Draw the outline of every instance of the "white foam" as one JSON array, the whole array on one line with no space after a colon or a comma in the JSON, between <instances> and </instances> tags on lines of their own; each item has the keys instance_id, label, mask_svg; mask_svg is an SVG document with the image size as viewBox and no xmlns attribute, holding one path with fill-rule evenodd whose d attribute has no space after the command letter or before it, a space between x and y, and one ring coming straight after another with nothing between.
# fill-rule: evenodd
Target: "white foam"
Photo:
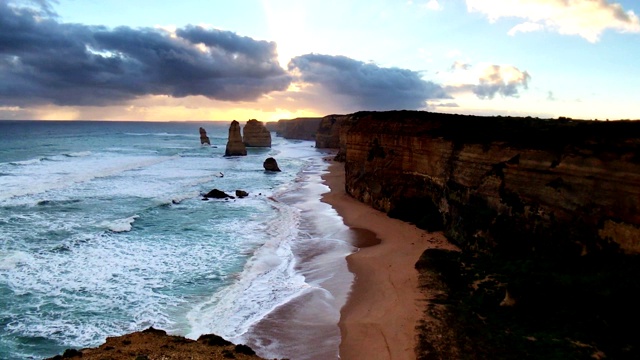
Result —
<instances>
[{"instance_id":1,"label":"white foam","mask_svg":"<svg viewBox=\"0 0 640 360\"><path fill-rule=\"evenodd\" d=\"M0 270L5 271L9 270L13 270L20 264L28 260L30 257L28 253L21 251L16 251L6 254L0 253Z\"/></svg>"},{"instance_id":2,"label":"white foam","mask_svg":"<svg viewBox=\"0 0 640 360\"><path fill-rule=\"evenodd\" d=\"M196 338L201 334L213 332L229 339L239 338L248 331L250 327L258 322L277 307L302 294L310 289L303 276L295 271L295 258L291 250L291 242L296 238L299 220L299 213L293 208L283 204L273 203L278 212L265 234L267 240L255 251L234 283L226 287L206 301L195 306L187 315L191 329L187 337Z\"/></svg>"},{"instance_id":3,"label":"white foam","mask_svg":"<svg viewBox=\"0 0 640 360\"><path fill-rule=\"evenodd\" d=\"M207 287L212 289L211 279L227 272L226 267L230 259L236 257L235 249L222 247L204 238L187 238L185 234L165 235L155 238L128 237L126 233L74 237L66 243L64 252L54 252L43 249L30 255L19 252L13 253L3 259L3 266L0 270L0 280L11 288L17 299L21 296L31 296L32 301L12 305L12 311L20 311L12 316L6 333L22 336L44 337L72 346L95 346L107 337L154 326L169 330L174 329L176 316L175 311L187 301L189 296L171 289L195 278L207 279Z\"/></svg>"},{"instance_id":4,"label":"white foam","mask_svg":"<svg viewBox=\"0 0 640 360\"><path fill-rule=\"evenodd\" d=\"M0 201L19 196L38 194L52 190L65 188L74 184L90 181L94 179L112 176L127 171L146 167L168 161L175 157L149 156L123 156L119 157L109 156L92 156L88 155L83 157L68 157L65 161L45 162L33 161L27 165L11 172L12 176L0 177L0 186L3 190L0 194Z\"/></svg>"},{"instance_id":5,"label":"white foam","mask_svg":"<svg viewBox=\"0 0 640 360\"><path fill-rule=\"evenodd\" d=\"M134 215L127 218L110 221L105 221L100 225L109 229L110 231L118 233L121 232L128 232L132 230L132 225L139 216L138 215Z\"/></svg>"}]
</instances>

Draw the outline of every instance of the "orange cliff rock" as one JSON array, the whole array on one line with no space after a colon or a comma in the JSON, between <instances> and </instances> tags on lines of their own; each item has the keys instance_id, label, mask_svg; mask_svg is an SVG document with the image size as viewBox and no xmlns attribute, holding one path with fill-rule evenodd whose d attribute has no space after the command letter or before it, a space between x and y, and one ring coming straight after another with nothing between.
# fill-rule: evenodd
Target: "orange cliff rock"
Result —
<instances>
[{"instance_id":1,"label":"orange cliff rock","mask_svg":"<svg viewBox=\"0 0 640 360\"><path fill-rule=\"evenodd\" d=\"M247 151L242 139L241 130L239 122L234 119L230 125L227 146L226 144L225 156L247 156Z\"/></svg>"},{"instance_id":2,"label":"orange cliff rock","mask_svg":"<svg viewBox=\"0 0 640 360\"><path fill-rule=\"evenodd\" d=\"M640 121L617 121L607 122L522 118L465 116L413 111L391 111L387 112L364 112L339 116L334 115L323 118L318 135L318 147L338 142L339 154L346 162L346 187L349 194L394 217L409 221L428 229L443 229L448 237L463 247L478 250L486 250L498 246L517 248L523 251L555 251L582 254L614 247L631 254L640 253L640 131Z\"/></svg>"},{"instance_id":3,"label":"orange cliff rock","mask_svg":"<svg viewBox=\"0 0 640 360\"><path fill-rule=\"evenodd\" d=\"M243 128L243 141L246 147L271 147L271 133L265 126L262 122L255 119L252 119L247 121L247 122Z\"/></svg>"}]
</instances>

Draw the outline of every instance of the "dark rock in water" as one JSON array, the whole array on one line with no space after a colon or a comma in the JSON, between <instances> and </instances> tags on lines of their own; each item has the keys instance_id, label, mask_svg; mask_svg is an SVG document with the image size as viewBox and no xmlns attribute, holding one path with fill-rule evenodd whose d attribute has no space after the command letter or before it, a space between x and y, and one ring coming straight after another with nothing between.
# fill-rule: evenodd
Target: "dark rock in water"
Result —
<instances>
[{"instance_id":1,"label":"dark rock in water","mask_svg":"<svg viewBox=\"0 0 640 360\"><path fill-rule=\"evenodd\" d=\"M240 125L238 121L233 120L230 126L227 145L226 144L225 156L246 156L247 152L246 147L242 140Z\"/></svg>"},{"instance_id":2,"label":"dark rock in water","mask_svg":"<svg viewBox=\"0 0 640 360\"><path fill-rule=\"evenodd\" d=\"M206 198L213 198L220 199L229 198L233 199L236 198L222 191L217 189L214 189L203 196Z\"/></svg>"},{"instance_id":3,"label":"dark rock in water","mask_svg":"<svg viewBox=\"0 0 640 360\"><path fill-rule=\"evenodd\" d=\"M265 126L262 122L255 119L252 119L247 121L247 122L243 129L243 140L244 144L248 147L271 147L271 133Z\"/></svg>"},{"instance_id":4,"label":"dark rock in water","mask_svg":"<svg viewBox=\"0 0 640 360\"><path fill-rule=\"evenodd\" d=\"M199 129L200 137L201 144L204 145L204 144L211 145L210 140L206 133L206 131L204 128L200 127Z\"/></svg>"},{"instance_id":5,"label":"dark rock in water","mask_svg":"<svg viewBox=\"0 0 640 360\"><path fill-rule=\"evenodd\" d=\"M274 158L270 157L271 158L268 158L264 161L263 166L266 171L272 171L279 172L281 171L278 166L277 162Z\"/></svg>"},{"instance_id":6,"label":"dark rock in water","mask_svg":"<svg viewBox=\"0 0 640 360\"><path fill-rule=\"evenodd\" d=\"M248 192L247 192L243 190L236 190L235 193L238 198L243 198L248 196L249 195Z\"/></svg>"}]
</instances>

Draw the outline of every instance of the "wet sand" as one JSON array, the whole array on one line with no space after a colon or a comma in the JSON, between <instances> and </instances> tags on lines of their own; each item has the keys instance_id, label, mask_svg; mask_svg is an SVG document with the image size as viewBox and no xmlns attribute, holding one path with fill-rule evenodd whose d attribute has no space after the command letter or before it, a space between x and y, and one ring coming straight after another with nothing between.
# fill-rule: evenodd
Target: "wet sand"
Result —
<instances>
[{"instance_id":1,"label":"wet sand","mask_svg":"<svg viewBox=\"0 0 640 360\"><path fill-rule=\"evenodd\" d=\"M416 327L424 312L428 295L421 292L418 287L418 272L413 267L426 248L438 248L455 249L441 233L428 233L408 223L387 217L385 213L376 210L350 197L344 190L344 163L332 163L329 168L329 173L321 176L331 191L323 195L322 200L331 205L343 219L344 224L354 229L363 229L371 232L382 242L374 246L362 247L370 244L362 243L359 251L347 257L348 269L356 276L346 304L342 309L339 324L341 333L340 358L344 360L357 359L416 359L415 348L417 341ZM372 237L362 236L360 241L368 238L370 242Z\"/></svg>"},{"instance_id":2,"label":"wet sand","mask_svg":"<svg viewBox=\"0 0 640 360\"><path fill-rule=\"evenodd\" d=\"M279 306L258 322L245 334L237 340L252 347L264 358L287 358L305 360L327 360L339 358L339 346L341 342L341 332L338 324L341 315L340 311L346 303L349 292L354 281L354 274L349 271L346 257L359 248L378 244L380 241L373 232L363 229L351 228L343 224L342 219L331 205L320 201L322 194L327 192L327 187L320 175L326 173L326 162L304 172L308 175L300 182L301 186L298 190L279 195L274 201L282 202L299 209L300 224L298 236L291 244L291 249L296 259L295 272L305 277L305 282L309 285L300 295Z\"/></svg>"}]
</instances>

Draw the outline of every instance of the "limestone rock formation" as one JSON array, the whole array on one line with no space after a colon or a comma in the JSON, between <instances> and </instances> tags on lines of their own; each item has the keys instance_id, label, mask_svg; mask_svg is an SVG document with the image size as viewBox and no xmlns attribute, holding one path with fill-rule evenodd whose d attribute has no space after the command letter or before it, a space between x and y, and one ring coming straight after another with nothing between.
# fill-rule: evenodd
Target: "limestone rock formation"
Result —
<instances>
[{"instance_id":1,"label":"limestone rock formation","mask_svg":"<svg viewBox=\"0 0 640 360\"><path fill-rule=\"evenodd\" d=\"M230 126L227 145L226 144L225 156L247 156L247 151L245 145L242 140L240 125L238 121L233 120Z\"/></svg>"},{"instance_id":2,"label":"limestone rock formation","mask_svg":"<svg viewBox=\"0 0 640 360\"><path fill-rule=\"evenodd\" d=\"M315 140L319 125L322 118L296 118L294 119L283 119L278 121L277 132L276 130L277 135L287 139L308 140Z\"/></svg>"},{"instance_id":3,"label":"limestone rock formation","mask_svg":"<svg viewBox=\"0 0 640 360\"><path fill-rule=\"evenodd\" d=\"M586 254L616 245L625 253L640 253L640 157L640 121L621 121L603 122L521 118L464 116L411 111L352 113L343 125L348 131L344 138L346 151L346 191L356 198L396 217L432 230L443 229L448 237L464 248L486 250L496 247L518 249L525 252Z\"/></svg>"},{"instance_id":4,"label":"limestone rock formation","mask_svg":"<svg viewBox=\"0 0 640 360\"><path fill-rule=\"evenodd\" d=\"M273 157L269 157L263 162L263 166L266 171L270 171L279 172L281 171L278 166L277 162Z\"/></svg>"},{"instance_id":5,"label":"limestone rock formation","mask_svg":"<svg viewBox=\"0 0 640 360\"><path fill-rule=\"evenodd\" d=\"M329 115L322 118L319 125L316 135L316 148L339 148L340 140L339 136L340 130L344 120L348 119L349 115Z\"/></svg>"},{"instance_id":6,"label":"limestone rock formation","mask_svg":"<svg viewBox=\"0 0 640 360\"><path fill-rule=\"evenodd\" d=\"M63 355L58 355L47 360L51 360L73 358L93 360L104 359L120 360L139 359L184 359L203 360L232 358L237 359L262 359L249 347L245 345L235 345L219 336L210 334L200 336L197 341L178 336L167 335L165 331L149 328L149 329L117 337L108 337L105 343L96 348L88 348L79 350L67 349Z\"/></svg>"},{"instance_id":7,"label":"limestone rock formation","mask_svg":"<svg viewBox=\"0 0 640 360\"><path fill-rule=\"evenodd\" d=\"M334 148L339 150L334 160L345 162L346 150L345 146L346 142L346 138L349 128L350 121L353 117L350 115L330 115L322 118L316 136L316 148Z\"/></svg>"},{"instance_id":8,"label":"limestone rock formation","mask_svg":"<svg viewBox=\"0 0 640 360\"><path fill-rule=\"evenodd\" d=\"M262 122L254 119L250 119L252 120L248 120L243 129L243 141L246 147L271 147L271 133L265 126Z\"/></svg>"},{"instance_id":9,"label":"limestone rock formation","mask_svg":"<svg viewBox=\"0 0 640 360\"><path fill-rule=\"evenodd\" d=\"M210 140L206 133L206 130L202 127L200 127L199 130L201 145L211 145Z\"/></svg>"}]
</instances>

